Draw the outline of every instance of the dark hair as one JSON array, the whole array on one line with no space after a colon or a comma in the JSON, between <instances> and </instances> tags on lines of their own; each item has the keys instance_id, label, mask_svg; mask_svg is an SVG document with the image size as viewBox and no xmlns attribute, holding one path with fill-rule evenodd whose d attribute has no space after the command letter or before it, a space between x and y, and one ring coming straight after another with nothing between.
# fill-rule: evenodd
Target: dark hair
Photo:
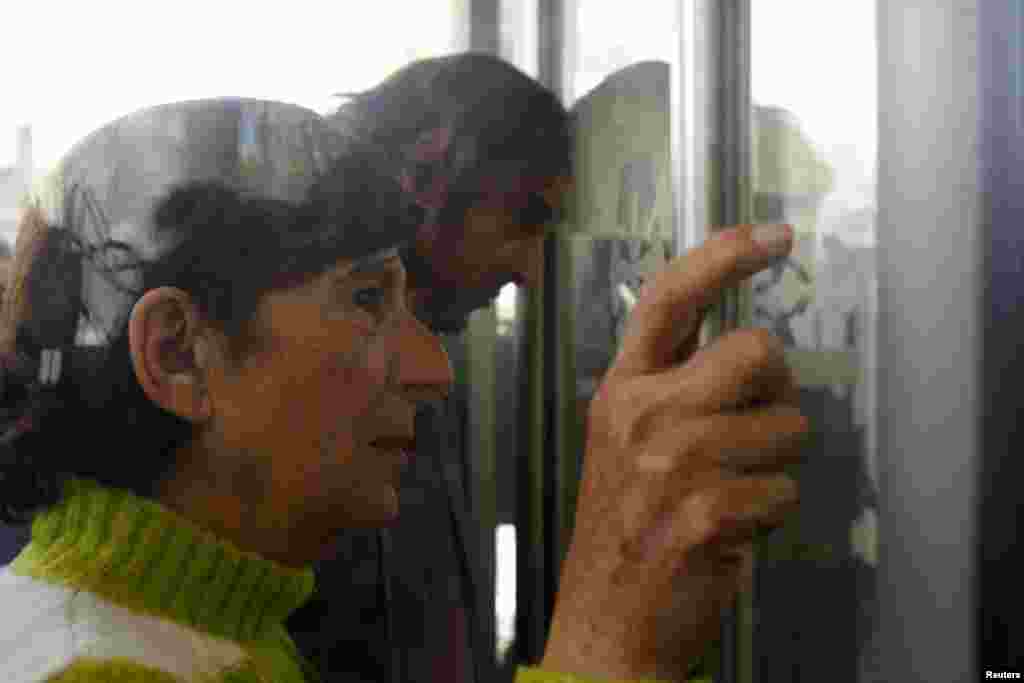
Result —
<instances>
[{"instance_id":1,"label":"dark hair","mask_svg":"<svg viewBox=\"0 0 1024 683\"><path fill-rule=\"evenodd\" d=\"M511 161L524 163L523 171L537 179L571 173L571 140L569 115L554 93L501 58L481 53L463 53L416 61L402 68L370 91L352 94L333 116L335 123L347 134L367 141L385 152L395 173L410 172L418 191L442 176L449 191L444 205L424 218L446 225L460 225L481 178L486 178L496 162ZM442 156L425 161L410 158L409 150L425 133L436 130L448 131L448 145Z\"/></svg>"},{"instance_id":2,"label":"dark hair","mask_svg":"<svg viewBox=\"0 0 1024 683\"><path fill-rule=\"evenodd\" d=\"M8 347L0 373L0 434L7 434L0 444L0 519L10 522L26 521L37 510L57 502L64 480L77 475L152 498L161 479L171 471L175 450L193 437L193 425L151 403L138 383L130 360L126 322L108 346L66 348L63 373L55 389L40 389L34 379L42 349L53 346L41 340L39 320L52 319L57 304L36 292L59 293L78 302L73 321L90 313L81 309L80 279L67 276L70 261L84 249L63 226L41 225L41 212L28 213L19 231L30 232L34 220L37 240L19 238L12 275L14 285L4 298L4 326L15 333L15 349ZM153 223L157 232L172 238L173 248L143 265L141 293L165 285L188 292L206 320L227 335L232 359L242 358L263 338L254 319L261 298L270 291L298 286L320 275L342 259L357 259L410 238L421 217L368 149L352 146L314 187L303 204L245 197L224 186L207 182L177 187L155 210ZM29 428L10 429L20 421Z\"/></svg>"}]
</instances>

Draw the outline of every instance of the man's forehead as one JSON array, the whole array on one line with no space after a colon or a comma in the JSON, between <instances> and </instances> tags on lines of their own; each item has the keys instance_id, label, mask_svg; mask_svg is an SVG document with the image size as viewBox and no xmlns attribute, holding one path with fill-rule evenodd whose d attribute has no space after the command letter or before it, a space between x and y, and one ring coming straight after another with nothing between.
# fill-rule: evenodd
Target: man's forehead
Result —
<instances>
[{"instance_id":1,"label":"man's forehead","mask_svg":"<svg viewBox=\"0 0 1024 683\"><path fill-rule=\"evenodd\" d=\"M487 194L500 194L512 192L533 192L560 191L572 184L572 177L566 174L548 173L539 173L528 168L511 166L507 168L497 168L483 174L479 181L482 190Z\"/></svg>"}]
</instances>

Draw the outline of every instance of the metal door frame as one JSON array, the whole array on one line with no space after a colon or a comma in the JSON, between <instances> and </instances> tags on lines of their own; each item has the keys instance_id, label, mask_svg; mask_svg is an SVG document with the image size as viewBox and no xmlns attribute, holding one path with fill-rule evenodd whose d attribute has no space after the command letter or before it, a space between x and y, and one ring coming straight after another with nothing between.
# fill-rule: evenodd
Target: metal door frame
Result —
<instances>
[{"instance_id":1,"label":"metal door frame","mask_svg":"<svg viewBox=\"0 0 1024 683\"><path fill-rule=\"evenodd\" d=\"M1020 389L1011 378L1024 377L1021 313L1024 309L1024 240L1020 239L1024 218L1024 195L1018 190L1024 171L1024 9L1019 2L986 2L979 6L979 34L987 37L979 46L981 158L980 179L983 189L982 220L987 229L984 252L986 283L983 310L983 417L978 519L980 542L976 559L978 629L974 642L979 677L982 670L1021 672L1024 667L1024 624L1017 603L1006 598L1014 593L1024 558L1019 538L1024 512L1024 500L1018 491L1024 478L1024 434L1020 428Z\"/></svg>"},{"instance_id":2,"label":"metal door frame","mask_svg":"<svg viewBox=\"0 0 1024 683\"><path fill-rule=\"evenodd\" d=\"M978 7L983 3L999 4L998 0L932 0L895 3L878 2L879 68L879 142L878 205L879 317L878 435L880 494L880 529L878 590L881 680L973 680L979 676L974 653L975 607L972 591L977 575L978 477L983 429L989 424L983 413L982 354L994 340L984 326L983 295L987 275L983 258L988 226L982 202L987 187L979 181L979 145L986 137L980 116Z\"/></svg>"}]
</instances>

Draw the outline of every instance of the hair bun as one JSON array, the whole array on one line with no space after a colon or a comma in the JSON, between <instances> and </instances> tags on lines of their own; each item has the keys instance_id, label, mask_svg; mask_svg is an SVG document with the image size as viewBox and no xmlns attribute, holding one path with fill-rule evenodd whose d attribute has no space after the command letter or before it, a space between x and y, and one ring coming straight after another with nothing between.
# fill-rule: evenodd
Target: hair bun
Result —
<instances>
[{"instance_id":1,"label":"hair bun","mask_svg":"<svg viewBox=\"0 0 1024 683\"><path fill-rule=\"evenodd\" d=\"M45 369L57 378L56 362L60 357L54 350L62 350L72 345L77 329L81 283L81 264L78 253L67 241L68 233L51 227L41 209L32 207L25 211L19 224L14 254L0 312L0 440L5 446L33 428L49 411L57 400L54 392L43 386L40 374L42 360L51 361Z\"/></svg>"}]
</instances>

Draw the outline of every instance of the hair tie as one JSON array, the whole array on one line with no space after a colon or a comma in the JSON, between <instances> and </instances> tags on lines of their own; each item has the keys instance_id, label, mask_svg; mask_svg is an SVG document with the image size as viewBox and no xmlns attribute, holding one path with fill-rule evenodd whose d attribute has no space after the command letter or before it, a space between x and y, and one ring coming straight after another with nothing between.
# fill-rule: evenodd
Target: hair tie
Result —
<instances>
[{"instance_id":1,"label":"hair tie","mask_svg":"<svg viewBox=\"0 0 1024 683\"><path fill-rule=\"evenodd\" d=\"M29 394L22 413L0 436L0 444L7 445L21 436L36 429L40 412L45 411L48 404L47 394L52 395L61 378L63 361L63 352L59 349L44 349L41 354L37 373L32 373L28 366L31 362L24 354L17 352L0 353L0 367L10 374L28 383L27 389Z\"/></svg>"},{"instance_id":2,"label":"hair tie","mask_svg":"<svg viewBox=\"0 0 1024 683\"><path fill-rule=\"evenodd\" d=\"M40 386L44 388L50 388L56 386L60 379L62 366L62 353L60 349L44 349L41 354L38 379Z\"/></svg>"}]
</instances>

